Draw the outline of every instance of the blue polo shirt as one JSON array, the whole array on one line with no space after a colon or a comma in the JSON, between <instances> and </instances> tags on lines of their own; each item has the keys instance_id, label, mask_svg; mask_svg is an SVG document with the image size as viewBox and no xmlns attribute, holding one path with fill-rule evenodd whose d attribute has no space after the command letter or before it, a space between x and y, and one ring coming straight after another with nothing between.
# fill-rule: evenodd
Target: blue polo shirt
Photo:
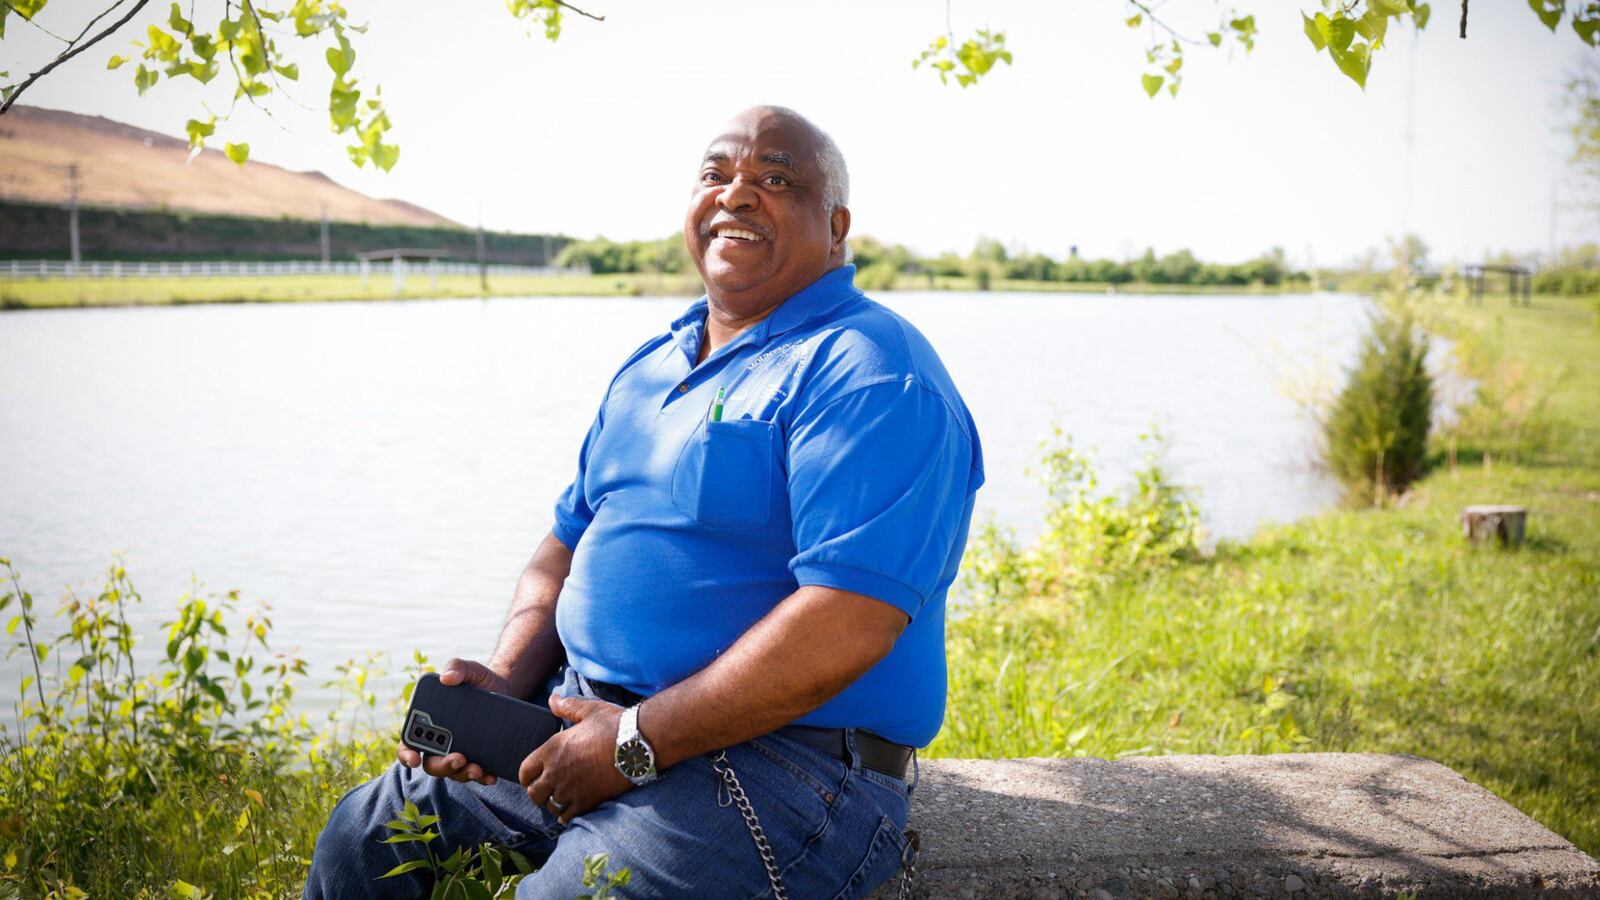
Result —
<instances>
[{"instance_id":1,"label":"blue polo shirt","mask_svg":"<svg viewBox=\"0 0 1600 900\"><path fill-rule=\"evenodd\" d=\"M760 618L801 585L827 586L867 595L904 611L911 621L888 656L830 701L798 721L815 726L864 728L903 744L926 746L941 727L946 691L944 604L965 545L976 491L984 479L978 434L964 403L931 345L913 326L853 287L854 267L846 265L824 275L697 366L708 304L704 298L626 360L612 380L581 449L576 479L556 504L554 534L574 555L557 608L557 626L570 663L583 675L649 695L693 675L726 650ZM709 410L720 387L726 394L722 419L711 422Z\"/></svg>"}]
</instances>

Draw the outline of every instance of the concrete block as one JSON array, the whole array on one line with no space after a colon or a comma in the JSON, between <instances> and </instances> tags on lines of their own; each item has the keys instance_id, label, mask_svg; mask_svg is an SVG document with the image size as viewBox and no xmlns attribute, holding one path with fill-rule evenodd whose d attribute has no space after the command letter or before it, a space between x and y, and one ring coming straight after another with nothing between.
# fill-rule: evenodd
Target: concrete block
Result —
<instances>
[{"instance_id":1,"label":"concrete block","mask_svg":"<svg viewBox=\"0 0 1600 900\"><path fill-rule=\"evenodd\" d=\"M1389 897L1534 896L1600 898L1600 863L1486 790L1438 763L1405 755L1316 753L1254 756L1172 756L1109 761L1093 759L932 760L921 763L921 783L913 797L910 825L923 836L913 896L945 898L1090 897L1115 900L1143 897ZM896 879L874 896L894 897L900 885Z\"/></svg>"}]
</instances>

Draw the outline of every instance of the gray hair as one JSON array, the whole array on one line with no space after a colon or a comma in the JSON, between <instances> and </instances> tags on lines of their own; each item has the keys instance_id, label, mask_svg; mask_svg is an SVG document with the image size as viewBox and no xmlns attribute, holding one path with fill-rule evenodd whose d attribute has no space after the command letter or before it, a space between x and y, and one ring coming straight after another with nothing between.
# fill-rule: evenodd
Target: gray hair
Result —
<instances>
[{"instance_id":1,"label":"gray hair","mask_svg":"<svg viewBox=\"0 0 1600 900\"><path fill-rule=\"evenodd\" d=\"M817 156L817 163L826 183L823 199L824 205L830 212L835 209L849 206L849 173L843 154L831 136L819 129L821 144Z\"/></svg>"},{"instance_id":2,"label":"gray hair","mask_svg":"<svg viewBox=\"0 0 1600 900\"><path fill-rule=\"evenodd\" d=\"M849 173L843 154L831 136L795 110L783 106L767 105L764 109L805 122L815 131L819 139L819 146L816 160L818 168L826 184L822 197L823 205L830 213L835 209L849 206Z\"/></svg>"}]
</instances>

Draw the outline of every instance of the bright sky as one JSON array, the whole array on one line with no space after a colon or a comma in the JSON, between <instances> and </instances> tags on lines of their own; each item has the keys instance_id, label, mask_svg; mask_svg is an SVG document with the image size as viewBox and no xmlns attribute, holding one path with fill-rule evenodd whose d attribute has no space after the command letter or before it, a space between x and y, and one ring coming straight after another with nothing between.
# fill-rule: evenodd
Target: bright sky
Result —
<instances>
[{"instance_id":1,"label":"bright sky","mask_svg":"<svg viewBox=\"0 0 1600 900\"><path fill-rule=\"evenodd\" d=\"M356 62L365 82L382 82L403 156L391 175L353 170L321 113L274 101L275 122L248 109L220 128L216 140L247 140L255 158L297 169L316 169L369 194L404 198L469 224L481 217L490 228L624 239L662 236L678 230L699 155L719 123L744 106L767 102L796 107L834 135L851 165L854 230L928 251L968 250L980 234L1061 257L1073 244L1092 257L1189 248L1202 258L1236 262L1279 244L1300 264L1343 262L1406 226L1405 108L1410 84L1415 108L1410 223L1443 261L1472 259L1492 250L1541 251L1551 246L1553 193L1567 149L1555 106L1562 77L1584 51L1565 25L1552 36L1521 3L1474 4L1468 41L1457 39L1453 0L1434 0L1435 18L1414 48L1409 28L1393 29L1363 94L1302 36L1298 3L1239 0L1256 15L1262 35L1252 55L1191 51L1180 97L1147 100L1139 85L1145 37L1121 24L1128 11L1120 0L1044 3L950 0L957 36L986 25L1005 30L1017 61L970 90L944 86L909 60L944 29L945 6L937 0L698 3L587 0L604 23L570 17L559 44L525 32L498 2L349 1L354 16L372 16ZM110 117L178 136L206 94L186 82L161 84L139 99L130 68L105 72L104 61L165 16L166 3L153 3L144 19L31 88L23 102ZM15 73L51 53L51 41L12 18L0 66ZM1199 35L1221 7L1198 0L1171 0L1165 11ZM55 0L39 20L75 34L85 4ZM1596 237L1577 212L1563 208L1554 226L1560 245ZM327 96L320 73L295 92L307 104ZM325 72L319 50L301 57L302 72Z\"/></svg>"}]
</instances>

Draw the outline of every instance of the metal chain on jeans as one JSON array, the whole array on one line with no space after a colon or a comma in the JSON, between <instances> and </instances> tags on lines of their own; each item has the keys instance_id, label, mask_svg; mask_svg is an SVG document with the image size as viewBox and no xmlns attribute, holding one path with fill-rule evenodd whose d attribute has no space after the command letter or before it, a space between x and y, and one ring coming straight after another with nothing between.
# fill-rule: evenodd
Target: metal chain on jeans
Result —
<instances>
[{"instance_id":1,"label":"metal chain on jeans","mask_svg":"<svg viewBox=\"0 0 1600 900\"><path fill-rule=\"evenodd\" d=\"M787 900L787 894L782 882L771 846L755 812L738 779L726 760L726 751L719 751L712 759L713 768L723 780L730 796L745 820L765 867L772 888L774 900Z\"/></svg>"},{"instance_id":2,"label":"metal chain on jeans","mask_svg":"<svg viewBox=\"0 0 1600 900\"><path fill-rule=\"evenodd\" d=\"M906 850L902 857L902 870L899 894L899 900L910 900L916 875L916 863L920 853L920 834L914 830L907 830L905 834L908 841Z\"/></svg>"}]
</instances>

